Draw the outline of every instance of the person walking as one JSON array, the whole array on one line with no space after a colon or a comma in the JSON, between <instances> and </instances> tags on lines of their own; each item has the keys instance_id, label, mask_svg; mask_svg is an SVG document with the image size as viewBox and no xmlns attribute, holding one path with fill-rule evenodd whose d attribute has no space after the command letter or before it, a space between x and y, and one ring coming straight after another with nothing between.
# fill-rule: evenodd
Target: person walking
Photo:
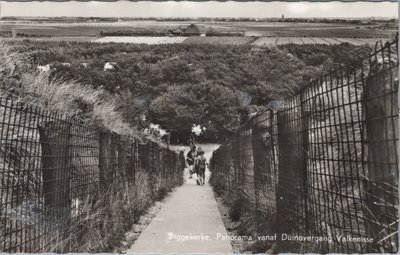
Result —
<instances>
[{"instance_id":1,"label":"person walking","mask_svg":"<svg viewBox=\"0 0 400 255\"><path fill-rule=\"evenodd\" d=\"M205 183L205 173L207 162L207 161L204 155L204 152L200 147L197 152L197 156L195 162L195 166L197 175L197 179L199 183L199 185L203 186Z\"/></svg>"},{"instance_id":2,"label":"person walking","mask_svg":"<svg viewBox=\"0 0 400 255\"><path fill-rule=\"evenodd\" d=\"M194 166L196 154L196 147L194 146L193 145L187 154L186 157L186 161L189 171L189 178L191 179L194 172Z\"/></svg>"}]
</instances>

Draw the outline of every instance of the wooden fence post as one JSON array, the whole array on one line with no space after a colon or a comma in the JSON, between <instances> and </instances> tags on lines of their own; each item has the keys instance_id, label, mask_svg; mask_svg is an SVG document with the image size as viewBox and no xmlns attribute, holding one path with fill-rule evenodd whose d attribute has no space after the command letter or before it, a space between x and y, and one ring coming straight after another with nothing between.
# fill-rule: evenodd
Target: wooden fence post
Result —
<instances>
[{"instance_id":1,"label":"wooden fence post","mask_svg":"<svg viewBox=\"0 0 400 255\"><path fill-rule=\"evenodd\" d=\"M395 233L398 229L398 216L399 194L398 184L399 172L398 145L399 133L398 135L399 124L398 83L396 86L396 79L398 79L398 65L379 63L378 58L382 58L383 62L389 60L388 56L383 56L382 50L382 56L378 56L379 52L372 60L369 78L368 77L364 88L363 101L363 107L364 119L362 132L363 136L363 158L365 175L364 180L364 192L363 196L366 201L367 210L365 210L367 237L374 239L374 249L366 252L376 251L387 252L398 252L398 234Z\"/></svg>"},{"instance_id":2,"label":"wooden fence post","mask_svg":"<svg viewBox=\"0 0 400 255\"><path fill-rule=\"evenodd\" d=\"M227 143L226 146L226 155L224 158L224 159L226 166L226 175L225 173L227 180L227 186L230 191L233 192L234 187L233 184L233 178L232 172L233 174L232 163L232 147L231 143Z\"/></svg>"},{"instance_id":3,"label":"wooden fence post","mask_svg":"<svg viewBox=\"0 0 400 255\"><path fill-rule=\"evenodd\" d=\"M305 192L307 161L307 136L307 119L302 112L302 98L298 96L288 102L286 107L282 110L278 111L277 116L278 139L279 157L278 161L279 163L279 178L277 190L277 220L278 232L283 233L306 232L306 221L307 216L305 204L306 199ZM282 252L286 251L290 251L292 243L287 242L279 244Z\"/></svg>"},{"instance_id":4,"label":"wooden fence post","mask_svg":"<svg viewBox=\"0 0 400 255\"><path fill-rule=\"evenodd\" d=\"M150 141L148 143L148 155L146 156L148 165L148 167L147 171L148 171L154 175L156 173L155 164L155 158L154 143Z\"/></svg>"},{"instance_id":5,"label":"wooden fence post","mask_svg":"<svg viewBox=\"0 0 400 255\"><path fill-rule=\"evenodd\" d=\"M309 146L309 137L310 115L310 110L309 103L306 99L307 88L300 92L300 97L301 119L300 118L301 126L301 151L300 155L302 164L301 166L303 177L302 179L303 183L303 189L304 195L303 193L304 205L304 228L306 233L308 233L310 229L309 223L308 200L308 174L307 170L308 166Z\"/></svg>"},{"instance_id":6,"label":"wooden fence post","mask_svg":"<svg viewBox=\"0 0 400 255\"><path fill-rule=\"evenodd\" d=\"M184 176L184 171L186 167L185 157L184 152L181 151L179 155L180 166L179 173L179 184L182 185L184 181L184 178L187 176Z\"/></svg>"},{"instance_id":7,"label":"wooden fence post","mask_svg":"<svg viewBox=\"0 0 400 255\"><path fill-rule=\"evenodd\" d=\"M250 125L244 130L240 134L242 141L242 145L241 150L242 158L241 156L242 162L242 181L243 185L241 194L244 202L245 202L244 207L249 214L254 215L255 211L255 200L254 177L254 164L253 160L252 137L252 131Z\"/></svg>"},{"instance_id":8,"label":"wooden fence post","mask_svg":"<svg viewBox=\"0 0 400 255\"><path fill-rule=\"evenodd\" d=\"M113 182L116 178L117 178L119 169L119 163L118 159L119 157L118 144L119 146L121 136L115 133L112 133L111 138L112 136L111 143L110 157L111 163L111 177Z\"/></svg>"},{"instance_id":9,"label":"wooden fence post","mask_svg":"<svg viewBox=\"0 0 400 255\"><path fill-rule=\"evenodd\" d=\"M236 136L232 139L234 139L232 146L233 166L233 176L234 188L233 186L235 193L234 191L234 196L236 196L240 193L241 185L240 174L241 170L240 155L240 136Z\"/></svg>"},{"instance_id":10,"label":"wooden fence post","mask_svg":"<svg viewBox=\"0 0 400 255\"><path fill-rule=\"evenodd\" d=\"M142 170L149 171L149 143L151 142L147 141L141 141L138 145L138 157Z\"/></svg>"},{"instance_id":11,"label":"wooden fence post","mask_svg":"<svg viewBox=\"0 0 400 255\"><path fill-rule=\"evenodd\" d=\"M271 129L271 112L268 111L258 116L253 120L252 127L252 140L254 164L254 181L255 195L256 211L255 216L257 227L257 232L261 235L265 235L271 232L275 221L276 211L275 174L272 161L273 147Z\"/></svg>"},{"instance_id":12,"label":"wooden fence post","mask_svg":"<svg viewBox=\"0 0 400 255\"><path fill-rule=\"evenodd\" d=\"M64 121L62 125L58 122L48 122L39 127L39 131L42 154L41 160L42 164L44 202L45 206L49 212L53 216L57 218L69 218L71 211L70 182L71 180L72 156L70 151L71 125Z\"/></svg>"},{"instance_id":13,"label":"wooden fence post","mask_svg":"<svg viewBox=\"0 0 400 255\"><path fill-rule=\"evenodd\" d=\"M130 163L128 159L130 152L130 147L131 141L125 137L120 137L118 145L117 143L118 149L118 176L119 176L125 179L131 178Z\"/></svg>"},{"instance_id":14,"label":"wooden fence post","mask_svg":"<svg viewBox=\"0 0 400 255\"><path fill-rule=\"evenodd\" d=\"M168 162L164 161L168 158L166 158L164 152L164 148L160 148L159 146L155 147L157 148L155 167L158 169L158 173L160 178L160 182L162 186L164 185L166 181L165 176L165 172L169 170L169 167Z\"/></svg>"},{"instance_id":15,"label":"wooden fence post","mask_svg":"<svg viewBox=\"0 0 400 255\"><path fill-rule=\"evenodd\" d=\"M137 142L135 138L130 144L130 159L129 172L128 176L130 176L132 183L135 184L136 178L136 173L138 164L137 163Z\"/></svg>"},{"instance_id":16,"label":"wooden fence post","mask_svg":"<svg viewBox=\"0 0 400 255\"><path fill-rule=\"evenodd\" d=\"M100 172L99 177L100 185L102 189L107 189L109 184L111 183L113 176L113 168L111 159L113 155L112 148L112 134L108 132L100 132L99 137L99 168Z\"/></svg>"}]
</instances>

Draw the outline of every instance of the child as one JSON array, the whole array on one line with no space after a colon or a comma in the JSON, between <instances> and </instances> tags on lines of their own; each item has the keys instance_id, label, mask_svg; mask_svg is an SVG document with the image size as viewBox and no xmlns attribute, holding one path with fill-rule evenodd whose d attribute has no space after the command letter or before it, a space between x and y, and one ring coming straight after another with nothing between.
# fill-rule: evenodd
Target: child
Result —
<instances>
[{"instance_id":1,"label":"child","mask_svg":"<svg viewBox=\"0 0 400 255\"><path fill-rule=\"evenodd\" d=\"M204 155L204 151L200 150L198 150L198 155L196 159L195 165L197 174L197 180L199 181L199 185L203 186L205 183L205 172L207 163L206 159Z\"/></svg>"}]
</instances>

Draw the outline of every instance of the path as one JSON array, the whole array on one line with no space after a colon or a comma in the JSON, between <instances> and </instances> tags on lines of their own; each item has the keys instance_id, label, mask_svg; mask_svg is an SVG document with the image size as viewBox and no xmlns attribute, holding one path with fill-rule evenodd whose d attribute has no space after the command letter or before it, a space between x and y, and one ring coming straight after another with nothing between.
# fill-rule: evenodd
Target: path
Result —
<instances>
[{"instance_id":1,"label":"path","mask_svg":"<svg viewBox=\"0 0 400 255\"><path fill-rule=\"evenodd\" d=\"M229 240L221 238L227 234L213 194L212 188L207 184L201 187L196 184L194 179L188 179L185 184L172 193L171 196L159 213L142 233L127 253L181 253L232 253L232 248ZM189 238L192 240L181 240ZM210 173L206 173L207 178Z\"/></svg>"}]
</instances>

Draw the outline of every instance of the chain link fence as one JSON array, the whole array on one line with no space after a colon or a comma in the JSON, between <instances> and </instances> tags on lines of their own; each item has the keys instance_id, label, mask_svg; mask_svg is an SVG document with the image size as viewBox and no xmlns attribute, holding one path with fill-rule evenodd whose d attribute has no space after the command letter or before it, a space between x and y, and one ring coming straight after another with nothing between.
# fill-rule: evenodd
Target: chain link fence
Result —
<instances>
[{"instance_id":1,"label":"chain link fence","mask_svg":"<svg viewBox=\"0 0 400 255\"><path fill-rule=\"evenodd\" d=\"M45 251L53 245L55 233L61 232L60 239L67 234L70 223L80 221L83 216L84 207L95 203L107 190L122 183L135 184L137 172L142 168L160 181L159 188L166 184L170 187L181 185L183 181L184 157L154 142L135 139L96 129L74 120L64 117L57 113L42 110L34 106L20 104L8 99L0 98L0 252L38 252Z\"/></svg>"},{"instance_id":2,"label":"chain link fence","mask_svg":"<svg viewBox=\"0 0 400 255\"><path fill-rule=\"evenodd\" d=\"M302 248L306 252L355 252L359 253L372 252L398 252L398 180L399 176L398 143L398 44L397 40L386 44L369 56L356 62L350 66L343 66L320 77L304 88L296 95L284 101L279 109L269 110L258 115L239 129L235 135L214 152L211 162L212 174L211 181L215 187L224 190L229 202L233 198L242 201L244 215L251 215L256 225L256 231L258 235L278 234L278 251L300 252Z\"/></svg>"}]
</instances>

